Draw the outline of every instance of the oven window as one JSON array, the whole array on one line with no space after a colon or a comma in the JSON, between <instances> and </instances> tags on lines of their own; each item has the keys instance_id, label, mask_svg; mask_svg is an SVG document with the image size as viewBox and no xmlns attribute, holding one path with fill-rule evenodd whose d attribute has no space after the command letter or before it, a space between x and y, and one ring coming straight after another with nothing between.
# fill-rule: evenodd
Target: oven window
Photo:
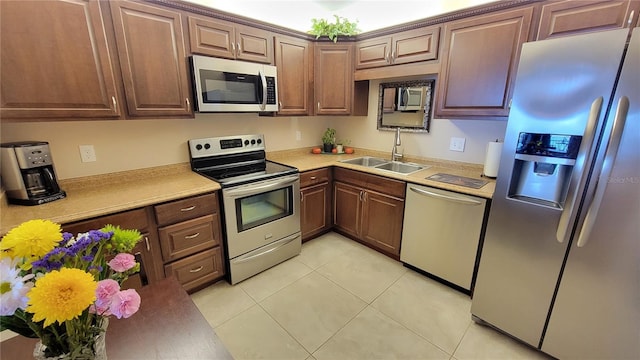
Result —
<instances>
[{"instance_id":1,"label":"oven window","mask_svg":"<svg viewBox=\"0 0 640 360\"><path fill-rule=\"evenodd\" d=\"M292 187L290 186L285 188L279 189L250 196L236 200L236 214L238 233L288 216L293 214L293 198Z\"/></svg>"}]
</instances>

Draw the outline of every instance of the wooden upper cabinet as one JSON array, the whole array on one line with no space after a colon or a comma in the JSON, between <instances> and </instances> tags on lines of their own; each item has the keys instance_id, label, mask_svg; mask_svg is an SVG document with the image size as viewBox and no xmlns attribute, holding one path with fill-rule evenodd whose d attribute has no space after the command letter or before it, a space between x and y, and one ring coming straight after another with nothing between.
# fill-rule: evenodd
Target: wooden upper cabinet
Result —
<instances>
[{"instance_id":1,"label":"wooden upper cabinet","mask_svg":"<svg viewBox=\"0 0 640 360\"><path fill-rule=\"evenodd\" d=\"M291 115L307 115L311 114L311 104L313 100L313 93L311 77L313 76L313 43L305 40L290 37L280 36L276 36L275 43L275 62L277 67L277 71L279 108L278 115L290 116Z\"/></svg>"},{"instance_id":2,"label":"wooden upper cabinet","mask_svg":"<svg viewBox=\"0 0 640 360\"><path fill-rule=\"evenodd\" d=\"M250 61L262 63L273 64L274 58L274 53L273 36L270 32L246 26L238 25L226 21L190 16L188 17L189 31L189 39L192 53L217 57Z\"/></svg>"},{"instance_id":3,"label":"wooden upper cabinet","mask_svg":"<svg viewBox=\"0 0 640 360\"><path fill-rule=\"evenodd\" d=\"M189 98L189 88L188 69L183 39L180 13L170 10L130 1L112 1L110 2L123 81L129 116L194 116Z\"/></svg>"},{"instance_id":4,"label":"wooden upper cabinet","mask_svg":"<svg viewBox=\"0 0 640 360\"><path fill-rule=\"evenodd\" d=\"M114 69L107 43L105 27L100 8L106 3L86 0L64 1L0 1L0 51L1 55L0 74L0 115L1 119L91 118L119 117L120 113Z\"/></svg>"},{"instance_id":5,"label":"wooden upper cabinet","mask_svg":"<svg viewBox=\"0 0 640 360\"><path fill-rule=\"evenodd\" d=\"M314 51L314 77L315 81L314 88L314 100L316 108L315 115L347 115L351 114L353 99L353 90L354 86L353 75L353 45L349 44L332 44L316 44Z\"/></svg>"},{"instance_id":6,"label":"wooden upper cabinet","mask_svg":"<svg viewBox=\"0 0 640 360\"><path fill-rule=\"evenodd\" d=\"M532 21L533 7L527 7L508 11L482 15L446 24L444 30L442 65L435 102L434 117L447 118L474 117L507 117L509 112L508 108L522 45L528 38Z\"/></svg>"},{"instance_id":7,"label":"wooden upper cabinet","mask_svg":"<svg viewBox=\"0 0 640 360\"><path fill-rule=\"evenodd\" d=\"M358 69L400 64L437 59L440 33L440 26L423 28L401 32L390 36L377 38L361 41L356 44L356 53L355 68Z\"/></svg>"},{"instance_id":8,"label":"wooden upper cabinet","mask_svg":"<svg viewBox=\"0 0 640 360\"><path fill-rule=\"evenodd\" d=\"M572 0L570 1L550 1L543 3L539 28L537 33L536 40L543 40L549 38L571 35L585 32L618 29L629 26L632 21L631 16L638 13L640 9L640 1L632 1L628 0L618 1L588 1Z\"/></svg>"}]
</instances>

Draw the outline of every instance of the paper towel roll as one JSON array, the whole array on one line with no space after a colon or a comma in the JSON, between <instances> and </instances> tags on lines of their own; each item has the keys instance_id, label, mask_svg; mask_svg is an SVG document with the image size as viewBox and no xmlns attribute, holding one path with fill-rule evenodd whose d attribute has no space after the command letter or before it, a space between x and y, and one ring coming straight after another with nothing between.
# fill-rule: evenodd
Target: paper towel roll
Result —
<instances>
[{"instance_id":1,"label":"paper towel roll","mask_svg":"<svg viewBox=\"0 0 640 360\"><path fill-rule=\"evenodd\" d=\"M494 142L490 142L487 144L483 174L484 176L493 178L497 177L503 143L496 141Z\"/></svg>"}]
</instances>

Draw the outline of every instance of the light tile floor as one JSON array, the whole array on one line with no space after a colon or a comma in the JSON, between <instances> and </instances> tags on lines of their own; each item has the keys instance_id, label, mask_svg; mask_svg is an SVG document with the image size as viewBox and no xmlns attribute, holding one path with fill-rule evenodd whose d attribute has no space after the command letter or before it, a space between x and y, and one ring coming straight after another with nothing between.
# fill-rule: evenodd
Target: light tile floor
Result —
<instances>
[{"instance_id":1,"label":"light tile floor","mask_svg":"<svg viewBox=\"0 0 640 360\"><path fill-rule=\"evenodd\" d=\"M491 329L474 323L470 313L471 299L465 295L402 266L402 264L335 233L330 233L303 244L300 255L234 286L222 281L193 294L192 298L235 359L332 359L451 359L455 360L480 359L550 359L545 356Z\"/></svg>"}]
</instances>

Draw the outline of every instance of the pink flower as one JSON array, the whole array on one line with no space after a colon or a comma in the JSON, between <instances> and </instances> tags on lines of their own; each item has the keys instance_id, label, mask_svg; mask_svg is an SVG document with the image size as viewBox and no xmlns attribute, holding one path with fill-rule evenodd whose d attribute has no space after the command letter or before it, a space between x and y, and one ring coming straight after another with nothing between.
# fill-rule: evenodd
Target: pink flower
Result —
<instances>
[{"instance_id":1,"label":"pink flower","mask_svg":"<svg viewBox=\"0 0 640 360\"><path fill-rule=\"evenodd\" d=\"M118 319L123 318L128 318L138 311L141 300L139 294L133 289L128 289L121 291L117 292L112 298L110 309L111 314L115 315Z\"/></svg>"},{"instance_id":2,"label":"pink flower","mask_svg":"<svg viewBox=\"0 0 640 360\"><path fill-rule=\"evenodd\" d=\"M110 305L113 297L120 289L118 282L112 279L106 279L98 282L98 285L96 289L96 300L95 304L90 307L90 312L95 313L106 316L111 315L110 311Z\"/></svg>"},{"instance_id":3,"label":"pink flower","mask_svg":"<svg viewBox=\"0 0 640 360\"><path fill-rule=\"evenodd\" d=\"M134 256L130 254L126 253L121 253L116 255L112 260L108 262L109 267L117 272L123 272L128 270L134 267L136 263Z\"/></svg>"}]
</instances>

